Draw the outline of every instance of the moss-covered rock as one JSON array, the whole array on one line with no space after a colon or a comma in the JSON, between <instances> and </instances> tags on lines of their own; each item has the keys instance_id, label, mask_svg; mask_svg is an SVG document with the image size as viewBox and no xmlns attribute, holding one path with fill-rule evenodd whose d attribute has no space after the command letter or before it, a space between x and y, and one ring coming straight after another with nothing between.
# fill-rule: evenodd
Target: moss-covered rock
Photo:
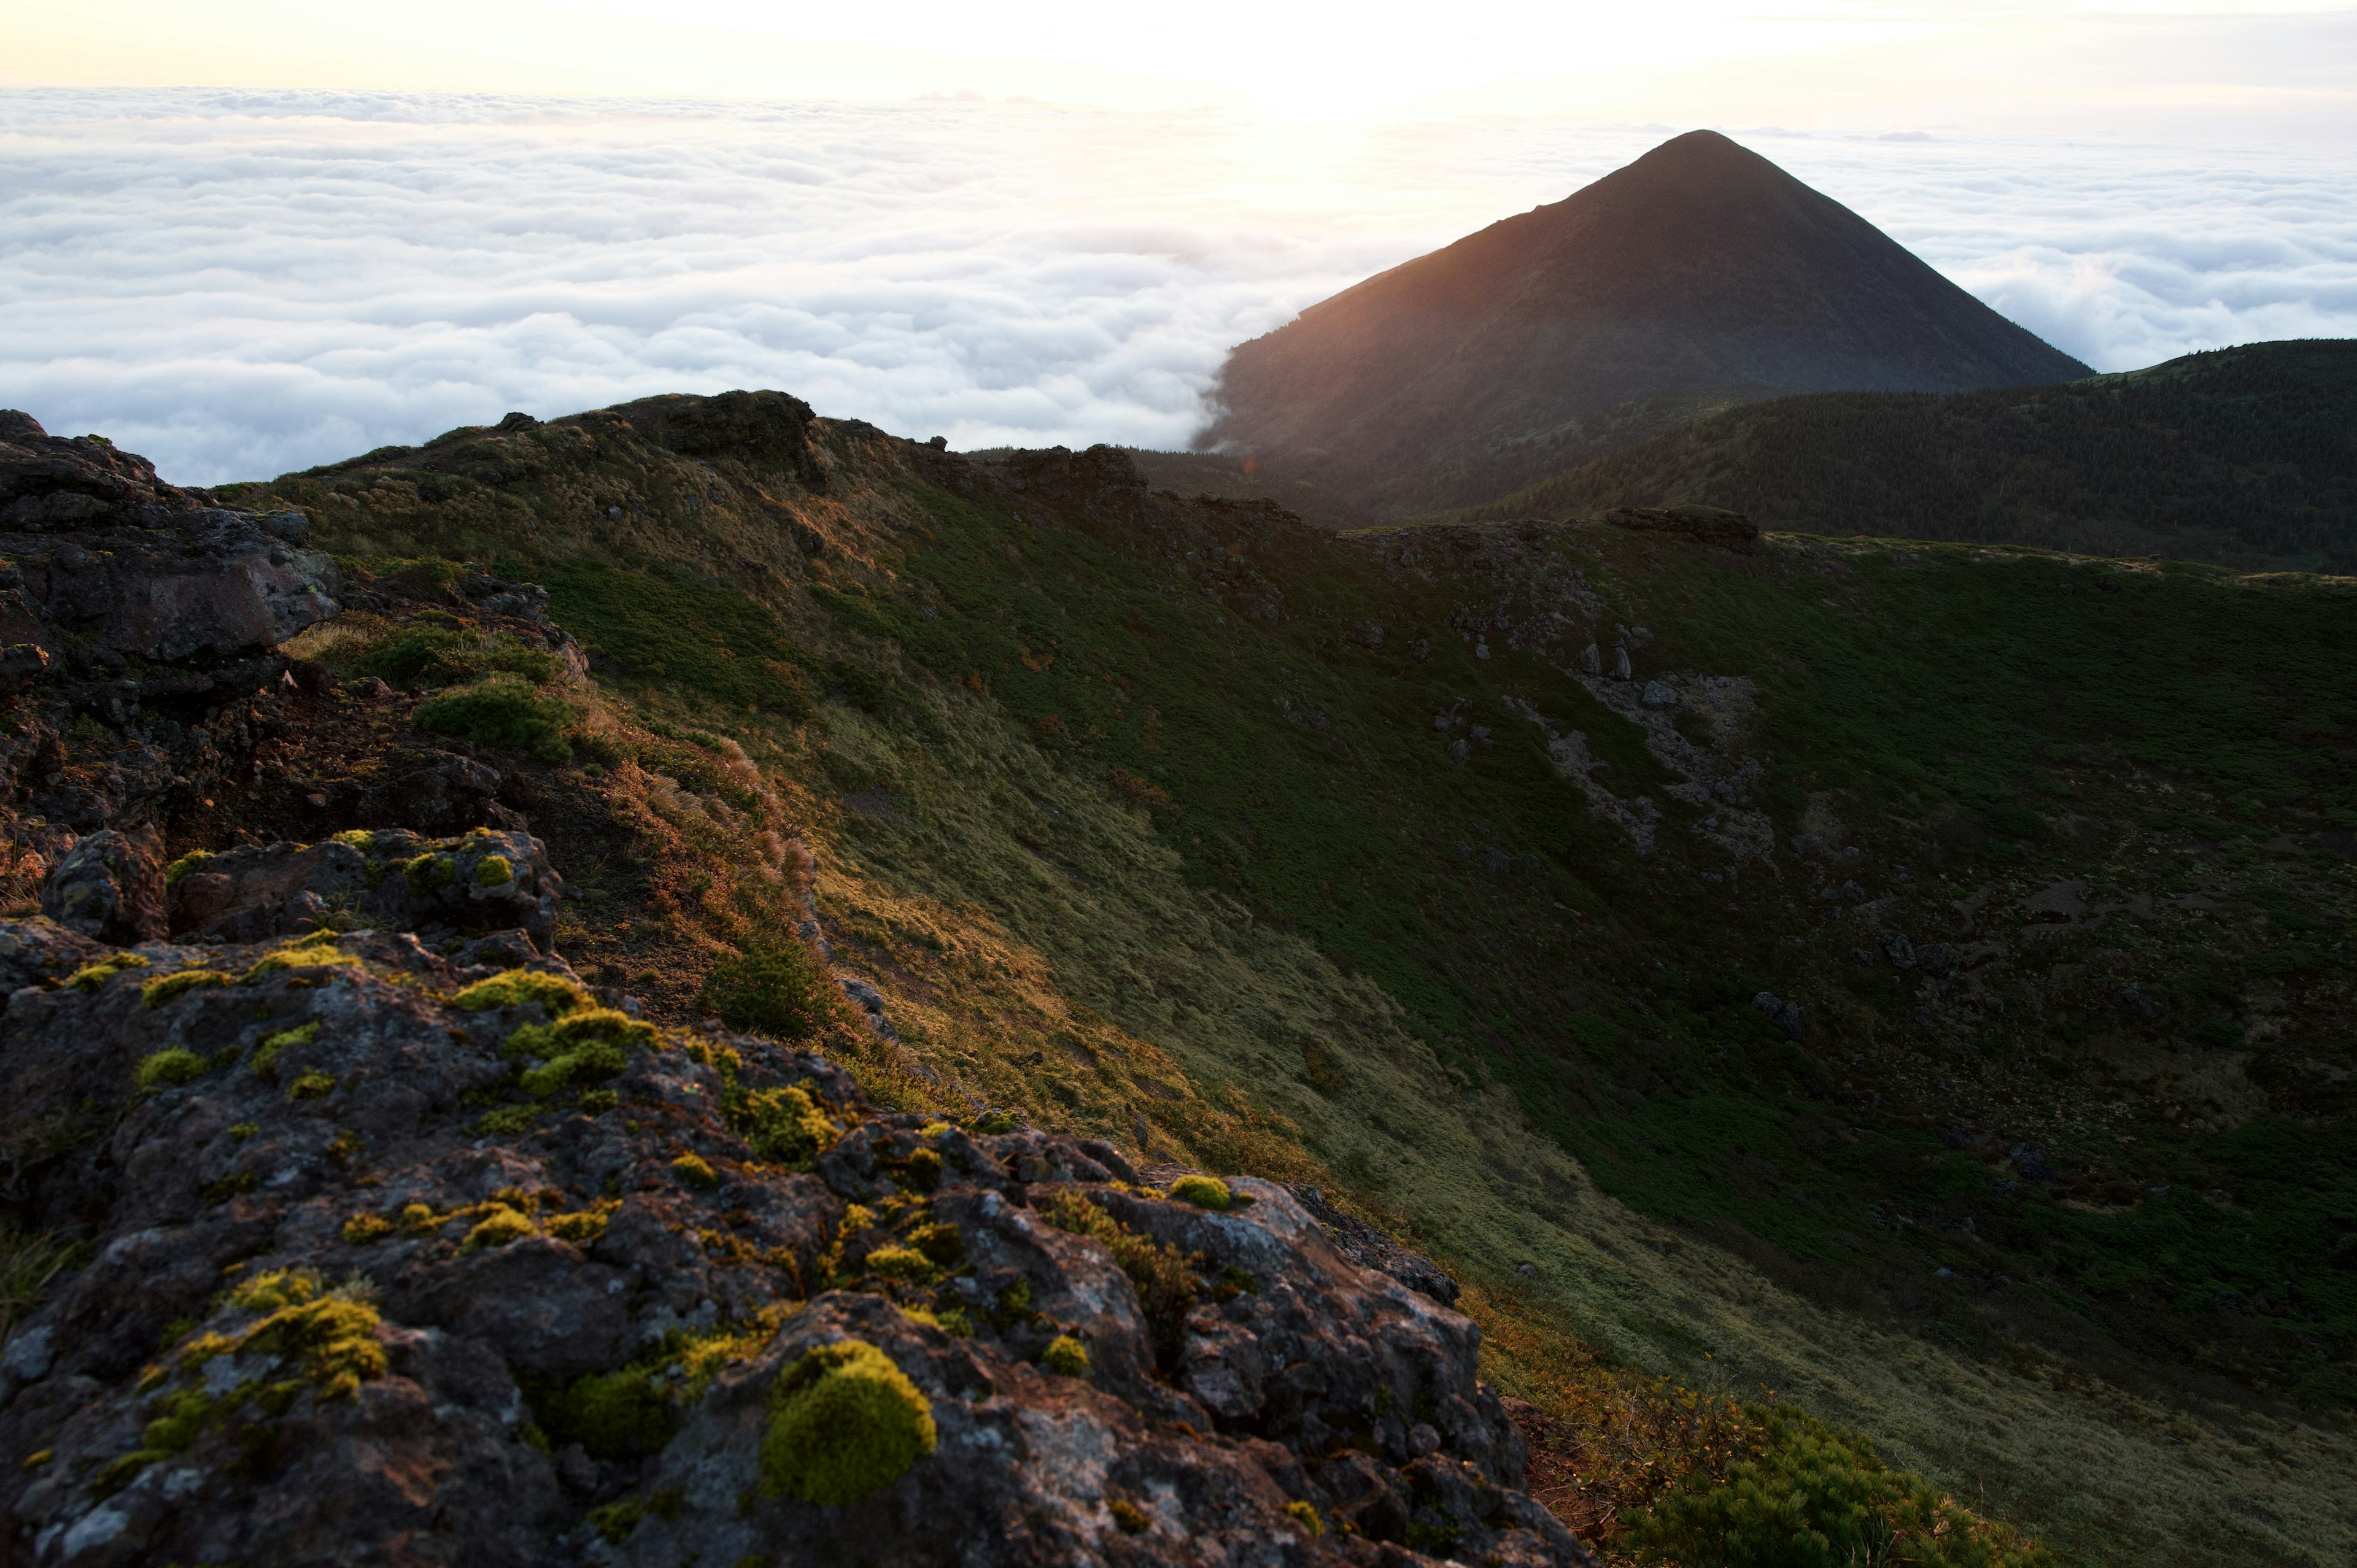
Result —
<instances>
[{"instance_id":1,"label":"moss-covered rock","mask_svg":"<svg viewBox=\"0 0 2357 1568\"><path fill-rule=\"evenodd\" d=\"M873 1344L849 1339L811 1349L781 1374L774 1386L759 1455L759 1486L769 1497L791 1496L824 1507L851 1502L889 1485L937 1445L937 1431L930 1402L885 1354Z\"/></svg>"}]
</instances>

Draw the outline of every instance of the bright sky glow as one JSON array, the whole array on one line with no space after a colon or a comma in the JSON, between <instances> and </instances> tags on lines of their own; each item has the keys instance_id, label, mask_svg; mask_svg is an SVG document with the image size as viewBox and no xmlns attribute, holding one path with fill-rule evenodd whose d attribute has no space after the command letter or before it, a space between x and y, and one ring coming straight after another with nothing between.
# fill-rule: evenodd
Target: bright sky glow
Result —
<instances>
[{"instance_id":1,"label":"bright sky glow","mask_svg":"<svg viewBox=\"0 0 2357 1568\"><path fill-rule=\"evenodd\" d=\"M958 91L1143 110L1221 104L1270 116L1343 118L1379 113L1506 112L1594 119L1768 122L1813 129L1863 128L1862 118L1953 121L1988 130L2186 131L2185 116L2234 124L2242 134L2347 136L2357 104L2357 10L2323 1L2055 0L1939 5L1892 0L1456 0L1445 6L1372 0L1348 8L1301 0L1194 0L1183 6L1107 5L1101 0L903 0L892 5L781 6L773 0L11 0L0 20L0 85L199 85L794 99L898 99Z\"/></svg>"},{"instance_id":2,"label":"bright sky glow","mask_svg":"<svg viewBox=\"0 0 2357 1568\"><path fill-rule=\"evenodd\" d=\"M189 482L271 474L522 409L545 416L661 391L781 386L834 413L956 443L1183 445L1224 350L1364 275L1585 184L1681 129L1719 127L1857 210L1996 307L2101 369L2127 369L2218 343L2357 332L2357 9L2320 5L1909 5L1891 0L1324 5L1218 0L1159 10L1065 0L788 8L769 0L11 0L0 9L0 398L65 431L103 430Z\"/></svg>"}]
</instances>

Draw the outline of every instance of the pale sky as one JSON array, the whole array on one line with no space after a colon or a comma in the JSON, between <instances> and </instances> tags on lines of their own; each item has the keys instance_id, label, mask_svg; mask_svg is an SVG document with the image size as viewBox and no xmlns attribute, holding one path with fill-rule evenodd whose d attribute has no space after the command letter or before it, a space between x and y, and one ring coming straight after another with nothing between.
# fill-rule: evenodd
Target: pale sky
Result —
<instances>
[{"instance_id":1,"label":"pale sky","mask_svg":"<svg viewBox=\"0 0 2357 1568\"><path fill-rule=\"evenodd\" d=\"M2102 371L2133 370L2204 347L2357 330L2357 7L2093 3L1910 5L1893 0L1646 0L1320 5L1209 0L1152 9L1066 0L806 7L713 0L0 0L0 400L65 433L106 433L188 483L265 476L522 410L545 418L650 393L779 386L834 414L957 444L1185 446L1228 349L1367 275L1590 182L1682 130L1719 128L1853 209L1992 306Z\"/></svg>"},{"instance_id":2,"label":"pale sky","mask_svg":"<svg viewBox=\"0 0 2357 1568\"><path fill-rule=\"evenodd\" d=\"M1960 5L1881 0L1473 0L1299 4L1297 0L1191 0L1185 5L1108 5L1101 0L899 0L891 5L782 5L765 0L11 0L0 12L0 86L161 85L732 98L890 100L958 92L1137 110L1219 106L1302 118L1490 113L1858 129L1952 124L1982 132L2146 134L2215 128L2236 138L2345 139L2357 125L2357 8L2314 0L2197 4L2190 0L2077 0Z\"/></svg>"}]
</instances>

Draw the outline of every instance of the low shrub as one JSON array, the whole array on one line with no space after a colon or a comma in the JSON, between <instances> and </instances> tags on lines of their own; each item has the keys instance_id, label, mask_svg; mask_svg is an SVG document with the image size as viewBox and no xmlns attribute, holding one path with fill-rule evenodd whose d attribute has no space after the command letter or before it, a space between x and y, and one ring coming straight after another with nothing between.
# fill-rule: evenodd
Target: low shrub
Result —
<instances>
[{"instance_id":1,"label":"low shrub","mask_svg":"<svg viewBox=\"0 0 2357 1568\"><path fill-rule=\"evenodd\" d=\"M717 1015L732 1026L754 1030L781 1040L801 1040L814 1036L824 1024L832 982L815 958L798 943L788 943L724 961L706 979L698 995L698 1005Z\"/></svg>"},{"instance_id":2,"label":"low shrub","mask_svg":"<svg viewBox=\"0 0 2357 1568\"><path fill-rule=\"evenodd\" d=\"M575 722L574 709L561 699L539 696L533 687L513 678L495 677L475 685L448 691L420 704L413 715L413 725L424 731L457 736L483 745L523 751L544 762L568 761L573 752L565 737Z\"/></svg>"},{"instance_id":3,"label":"low shrub","mask_svg":"<svg viewBox=\"0 0 2357 1568\"><path fill-rule=\"evenodd\" d=\"M2053 1568L2050 1553L2007 1527L1980 1519L1912 1473L1887 1468L1866 1444L1799 1411L1773 1407L1760 1412L1764 1433L1757 1458L1733 1464L1721 1483L1698 1475L1663 1497L1631 1526L1630 1537L1641 1562L1725 1564L1727 1568L1851 1568L1855 1564L1907 1563L1921 1568Z\"/></svg>"}]
</instances>

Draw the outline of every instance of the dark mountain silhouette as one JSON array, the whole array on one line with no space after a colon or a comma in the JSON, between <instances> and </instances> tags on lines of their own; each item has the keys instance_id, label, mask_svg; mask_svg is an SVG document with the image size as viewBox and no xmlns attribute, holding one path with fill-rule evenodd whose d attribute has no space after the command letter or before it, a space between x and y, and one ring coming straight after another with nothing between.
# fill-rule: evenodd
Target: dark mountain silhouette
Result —
<instances>
[{"instance_id":1,"label":"dark mountain silhouette","mask_svg":"<svg viewBox=\"0 0 2357 1568\"><path fill-rule=\"evenodd\" d=\"M1479 502L1718 407L1802 390L1950 392L2070 380L2093 371L1967 295L1861 218L1722 135L1694 131L1563 200L1511 219L1358 285L1231 353L1216 392L1221 412L1200 441L1340 490L1381 515Z\"/></svg>"},{"instance_id":2,"label":"dark mountain silhouette","mask_svg":"<svg viewBox=\"0 0 2357 1568\"><path fill-rule=\"evenodd\" d=\"M1758 403L1707 417L1585 464L1465 513L1465 521L1575 515L1693 501L1744 512L1762 527L1837 535L1862 533L2041 546L2111 555L2149 555L2261 568L2357 572L2357 340L2290 340L2200 352L2146 370L2048 387L1936 396L1886 392L1815 393Z\"/></svg>"}]
</instances>

